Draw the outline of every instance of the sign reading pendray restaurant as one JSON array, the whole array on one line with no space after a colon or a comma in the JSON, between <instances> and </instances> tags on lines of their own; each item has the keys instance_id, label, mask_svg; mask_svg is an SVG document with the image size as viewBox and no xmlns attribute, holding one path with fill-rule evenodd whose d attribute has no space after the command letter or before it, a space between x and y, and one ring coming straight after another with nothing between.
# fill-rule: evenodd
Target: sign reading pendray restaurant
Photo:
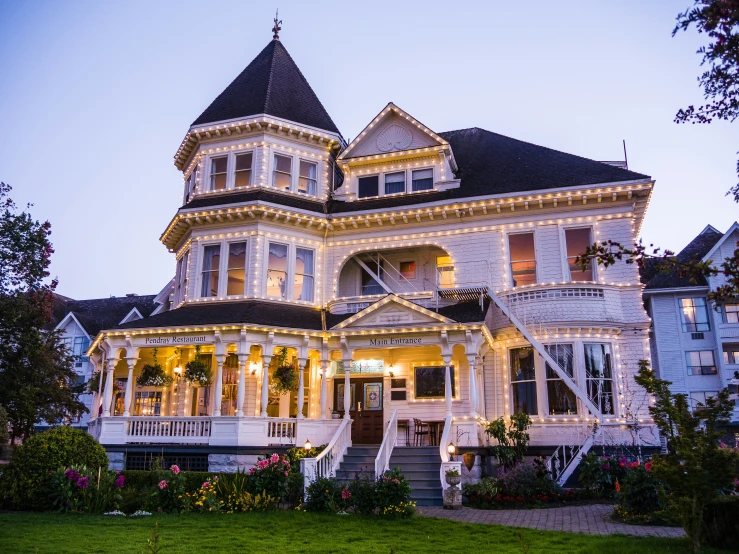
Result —
<instances>
[{"instance_id":1,"label":"sign reading pendray restaurant","mask_svg":"<svg viewBox=\"0 0 739 554\"><path fill-rule=\"evenodd\" d=\"M174 336L156 337L145 337L145 344L150 345L167 345L182 344L205 343L209 342L206 335L194 336L178 336Z\"/></svg>"}]
</instances>

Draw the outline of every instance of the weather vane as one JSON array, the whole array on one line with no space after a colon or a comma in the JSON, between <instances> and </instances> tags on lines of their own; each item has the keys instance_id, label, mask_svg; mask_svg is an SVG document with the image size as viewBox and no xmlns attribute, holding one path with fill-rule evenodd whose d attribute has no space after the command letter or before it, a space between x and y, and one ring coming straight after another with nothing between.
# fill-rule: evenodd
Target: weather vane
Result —
<instances>
[{"instance_id":1,"label":"weather vane","mask_svg":"<svg viewBox=\"0 0 739 554\"><path fill-rule=\"evenodd\" d=\"M279 32L281 29L282 20L278 20L279 15L278 17L279 10L276 10L276 15L274 19L273 35L273 39L279 40Z\"/></svg>"}]
</instances>

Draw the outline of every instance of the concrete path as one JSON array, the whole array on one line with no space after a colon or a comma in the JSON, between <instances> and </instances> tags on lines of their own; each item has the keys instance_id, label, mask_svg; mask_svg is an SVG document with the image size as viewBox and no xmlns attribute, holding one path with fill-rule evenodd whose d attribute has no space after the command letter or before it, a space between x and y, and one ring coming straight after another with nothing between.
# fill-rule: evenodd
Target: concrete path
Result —
<instances>
[{"instance_id":1,"label":"concrete path","mask_svg":"<svg viewBox=\"0 0 739 554\"><path fill-rule=\"evenodd\" d=\"M422 516L440 518L471 523L493 524L542 530L604 535L617 533L638 536L679 537L685 536L682 528L670 527L631 525L611 520L613 506L597 504L543 509L502 510L481 510L464 507L460 510L445 510L440 507L417 507Z\"/></svg>"}]
</instances>

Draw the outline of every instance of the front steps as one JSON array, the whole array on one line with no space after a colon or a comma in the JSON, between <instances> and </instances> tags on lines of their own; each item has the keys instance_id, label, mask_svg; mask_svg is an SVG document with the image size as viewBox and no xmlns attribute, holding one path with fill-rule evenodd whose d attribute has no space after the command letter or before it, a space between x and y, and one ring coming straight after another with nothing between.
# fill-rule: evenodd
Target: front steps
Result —
<instances>
[{"instance_id":1,"label":"front steps","mask_svg":"<svg viewBox=\"0 0 739 554\"><path fill-rule=\"evenodd\" d=\"M409 480L412 489L411 498L419 506L441 506L443 497L440 479L440 472L441 462L438 447L395 447L392 452L389 466L391 469L399 467L403 475ZM349 447L336 473L336 479L342 482L347 483L355 479L358 474L374 476L374 463L379 451L379 446L362 445Z\"/></svg>"}]
</instances>

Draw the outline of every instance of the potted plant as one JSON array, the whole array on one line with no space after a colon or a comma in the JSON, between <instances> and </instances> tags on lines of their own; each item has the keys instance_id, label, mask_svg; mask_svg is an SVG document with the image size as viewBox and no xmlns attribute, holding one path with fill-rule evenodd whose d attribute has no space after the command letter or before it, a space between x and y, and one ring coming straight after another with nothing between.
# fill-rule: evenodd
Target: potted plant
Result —
<instances>
[{"instance_id":1,"label":"potted plant","mask_svg":"<svg viewBox=\"0 0 739 554\"><path fill-rule=\"evenodd\" d=\"M340 419L341 417L340 413L337 411L333 411L332 414L332 419Z\"/></svg>"},{"instance_id":2,"label":"potted plant","mask_svg":"<svg viewBox=\"0 0 739 554\"><path fill-rule=\"evenodd\" d=\"M167 387L172 383L173 379L171 376L166 375L162 367L157 361L157 350L155 347L153 354L153 363L149 364L145 364L142 368L140 375L136 379L136 384L140 387Z\"/></svg>"},{"instance_id":3,"label":"potted plant","mask_svg":"<svg viewBox=\"0 0 739 554\"><path fill-rule=\"evenodd\" d=\"M211 371L207 366L200 358L200 347L196 345L196 351L195 358L186 364L183 376L186 381L194 386L205 387L211 385L212 373Z\"/></svg>"},{"instance_id":4,"label":"potted plant","mask_svg":"<svg viewBox=\"0 0 739 554\"><path fill-rule=\"evenodd\" d=\"M459 472L456 468L447 470L445 473L447 485L448 484L451 486L456 487L461 481L461 476Z\"/></svg>"},{"instance_id":5,"label":"potted plant","mask_svg":"<svg viewBox=\"0 0 739 554\"><path fill-rule=\"evenodd\" d=\"M288 356L287 347L281 348L276 357L276 368L272 374L274 389L278 394L283 394L291 392L297 389L298 383L298 376L297 371L293 364L288 361Z\"/></svg>"}]
</instances>

